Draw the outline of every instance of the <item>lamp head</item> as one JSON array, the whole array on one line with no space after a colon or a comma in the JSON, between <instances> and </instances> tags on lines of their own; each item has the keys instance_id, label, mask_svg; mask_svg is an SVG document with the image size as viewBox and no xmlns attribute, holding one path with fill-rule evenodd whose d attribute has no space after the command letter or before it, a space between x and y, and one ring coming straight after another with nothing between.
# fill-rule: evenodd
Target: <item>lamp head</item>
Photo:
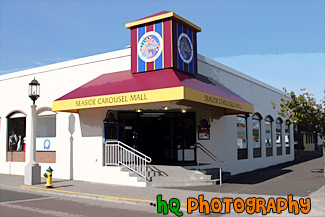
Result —
<instances>
[{"instance_id":1,"label":"lamp head","mask_svg":"<svg viewBox=\"0 0 325 217\"><path fill-rule=\"evenodd\" d=\"M29 97L33 100L33 104L35 104L35 102L40 96L40 85L36 79L34 78L29 84Z\"/></svg>"}]
</instances>

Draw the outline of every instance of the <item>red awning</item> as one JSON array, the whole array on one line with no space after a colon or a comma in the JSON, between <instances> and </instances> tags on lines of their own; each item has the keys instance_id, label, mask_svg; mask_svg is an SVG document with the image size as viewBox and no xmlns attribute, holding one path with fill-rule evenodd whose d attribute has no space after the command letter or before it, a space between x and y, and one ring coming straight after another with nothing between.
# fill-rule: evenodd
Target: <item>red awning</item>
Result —
<instances>
[{"instance_id":1,"label":"red awning","mask_svg":"<svg viewBox=\"0 0 325 217\"><path fill-rule=\"evenodd\" d=\"M200 75L193 77L173 69L167 69L165 70L155 71L138 74L133 74L129 71L125 71L105 74L100 76L63 96L53 102L53 111L65 111L76 112L80 109L129 105L136 104L171 101L186 102L192 102L229 109L238 113L253 113L253 105L230 90L204 76Z\"/></svg>"}]
</instances>

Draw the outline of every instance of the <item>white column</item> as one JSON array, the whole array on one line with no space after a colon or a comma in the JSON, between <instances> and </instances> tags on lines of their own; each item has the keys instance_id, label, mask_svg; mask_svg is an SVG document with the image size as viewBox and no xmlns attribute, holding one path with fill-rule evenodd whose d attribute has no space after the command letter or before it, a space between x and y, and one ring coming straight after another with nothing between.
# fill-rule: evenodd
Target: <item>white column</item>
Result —
<instances>
[{"instance_id":1,"label":"white column","mask_svg":"<svg viewBox=\"0 0 325 217\"><path fill-rule=\"evenodd\" d=\"M36 144L36 106L34 103L31 107L31 133L30 146L29 144L30 150L30 160L26 166L25 167L25 171L24 184L27 185L31 185L40 184L41 180L41 172L39 164L37 163L35 158Z\"/></svg>"}]
</instances>

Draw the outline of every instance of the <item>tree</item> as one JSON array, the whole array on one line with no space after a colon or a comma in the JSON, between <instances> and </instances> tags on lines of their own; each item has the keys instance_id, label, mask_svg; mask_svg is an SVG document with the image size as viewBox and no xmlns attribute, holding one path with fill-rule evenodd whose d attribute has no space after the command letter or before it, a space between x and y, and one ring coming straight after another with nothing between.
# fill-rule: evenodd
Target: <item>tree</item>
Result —
<instances>
[{"instance_id":1,"label":"tree","mask_svg":"<svg viewBox=\"0 0 325 217\"><path fill-rule=\"evenodd\" d=\"M308 93L305 89L301 89L302 93L297 96L293 91L289 92L284 88L285 93L285 97L282 97L279 107L274 103L272 101L273 108L277 110L278 114L286 119L291 121L299 125L303 126L316 133L322 139L323 153L324 165L323 172L325 178L325 90L324 93L324 98L319 104L315 99L312 94Z\"/></svg>"}]
</instances>

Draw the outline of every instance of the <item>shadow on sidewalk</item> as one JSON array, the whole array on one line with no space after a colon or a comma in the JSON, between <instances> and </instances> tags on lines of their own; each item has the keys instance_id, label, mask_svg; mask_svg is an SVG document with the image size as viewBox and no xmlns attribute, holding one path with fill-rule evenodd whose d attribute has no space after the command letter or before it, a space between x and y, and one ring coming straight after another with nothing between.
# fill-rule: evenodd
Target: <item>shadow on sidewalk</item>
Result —
<instances>
[{"instance_id":1,"label":"shadow on sidewalk","mask_svg":"<svg viewBox=\"0 0 325 217\"><path fill-rule=\"evenodd\" d=\"M224 183L235 184L257 184L280 176L285 174L290 173L294 170L286 168L303 163L312 160L322 157L322 154L317 152L308 153L305 152L303 156L298 160L293 160L295 161L288 162L265 168L256 170L249 172L238 174L230 177L224 180ZM323 173L323 169L314 169L311 173Z\"/></svg>"},{"instance_id":2,"label":"shadow on sidewalk","mask_svg":"<svg viewBox=\"0 0 325 217\"><path fill-rule=\"evenodd\" d=\"M310 172L314 173L318 173L323 174L324 172L324 170L322 169L316 169Z\"/></svg>"}]
</instances>

